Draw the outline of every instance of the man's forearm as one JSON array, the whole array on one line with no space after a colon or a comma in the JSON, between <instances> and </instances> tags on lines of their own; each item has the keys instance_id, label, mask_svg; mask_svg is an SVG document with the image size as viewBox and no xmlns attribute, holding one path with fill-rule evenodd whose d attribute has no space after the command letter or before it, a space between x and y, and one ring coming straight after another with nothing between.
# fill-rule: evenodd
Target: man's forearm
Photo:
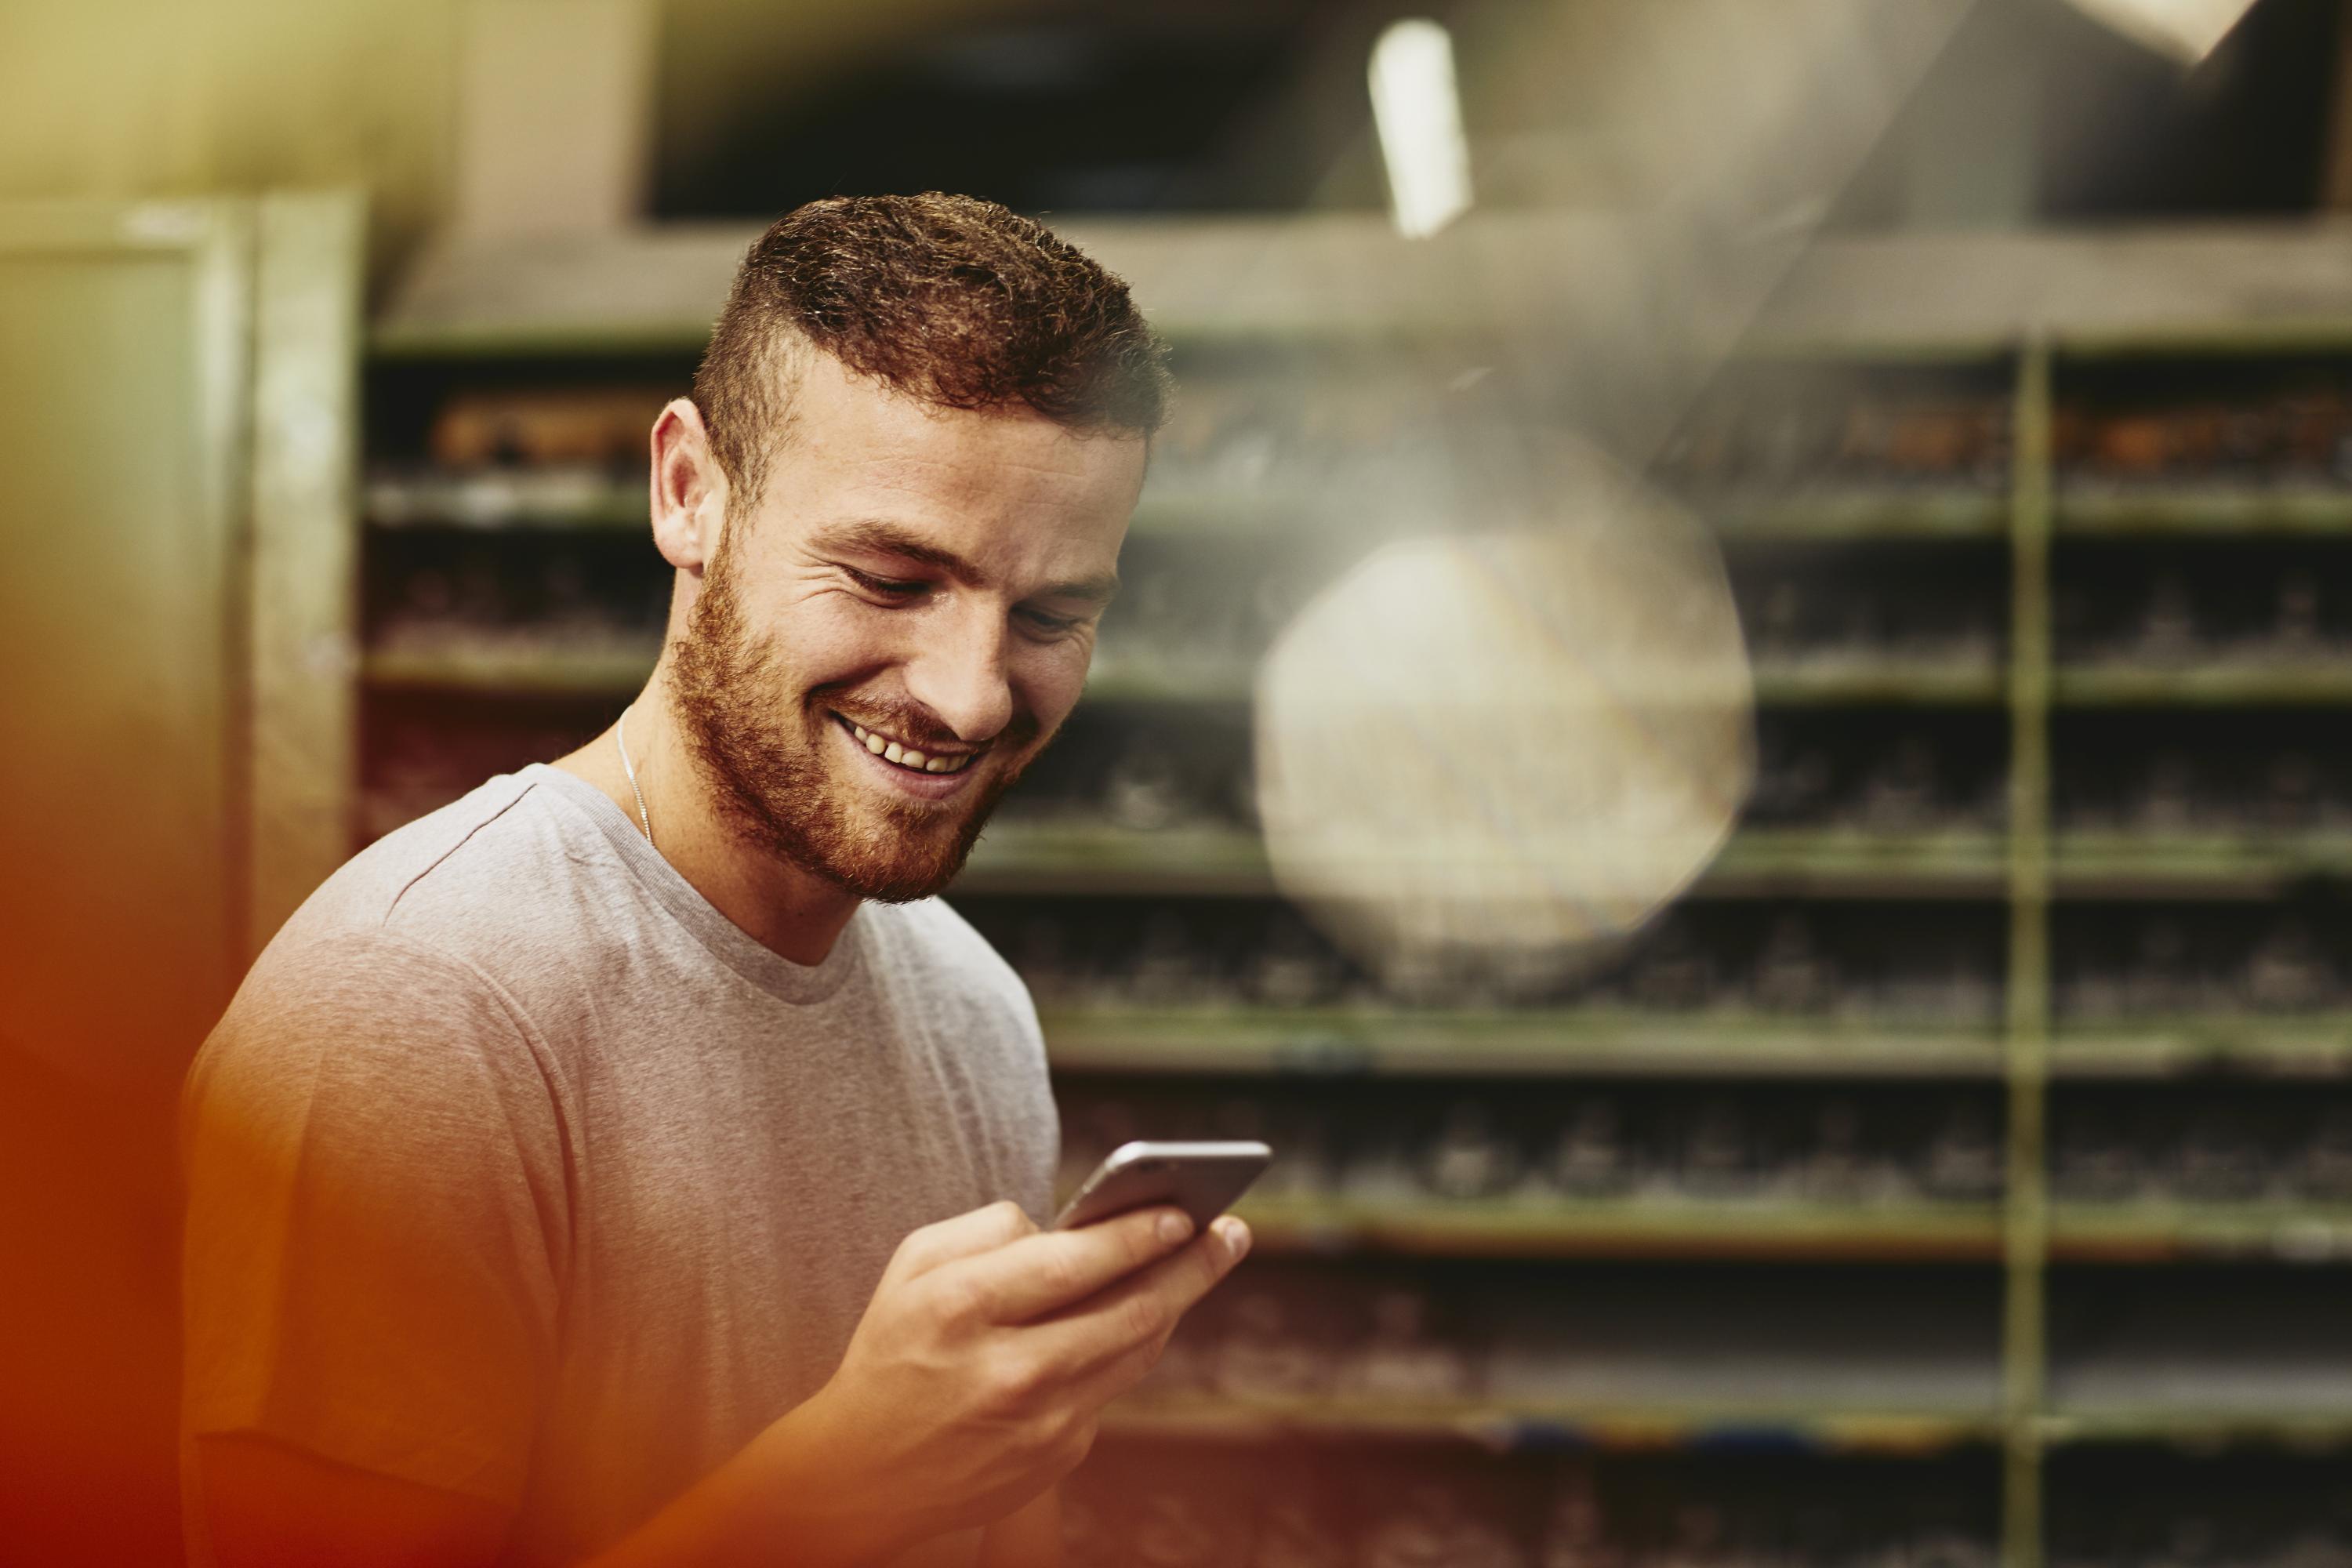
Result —
<instances>
[{"instance_id":1,"label":"man's forearm","mask_svg":"<svg viewBox=\"0 0 2352 1568\"><path fill-rule=\"evenodd\" d=\"M1057 1489L1049 1488L1036 1499L1015 1512L987 1528L976 1568L1059 1568L1062 1562L1060 1513Z\"/></svg>"},{"instance_id":2,"label":"man's forearm","mask_svg":"<svg viewBox=\"0 0 2352 1568\"><path fill-rule=\"evenodd\" d=\"M769 1563L798 1568L866 1568L888 1557L920 1536L910 1533L908 1510L872 1498L872 1488L826 1464L825 1410L813 1398L762 1431L750 1445L584 1568L719 1568Z\"/></svg>"}]
</instances>

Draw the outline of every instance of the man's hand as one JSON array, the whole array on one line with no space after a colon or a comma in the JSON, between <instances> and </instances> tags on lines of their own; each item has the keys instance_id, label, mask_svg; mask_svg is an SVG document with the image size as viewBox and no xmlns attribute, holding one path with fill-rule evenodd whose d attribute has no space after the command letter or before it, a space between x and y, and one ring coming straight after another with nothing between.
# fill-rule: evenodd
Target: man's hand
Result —
<instances>
[{"instance_id":1,"label":"man's hand","mask_svg":"<svg viewBox=\"0 0 2352 1568\"><path fill-rule=\"evenodd\" d=\"M1171 1206L1143 1209L1071 1231L1042 1232L1009 1201L925 1227L908 1236L889 1263L833 1380L770 1433L796 1446L816 1441L835 1486L832 1502L846 1515L868 1515L898 1527L886 1545L988 1522L1013 1511L1076 1467L1093 1444L1100 1407L1149 1372L1182 1314L1220 1281L1248 1248L1247 1227L1230 1215L1196 1238L1188 1217Z\"/></svg>"},{"instance_id":2,"label":"man's hand","mask_svg":"<svg viewBox=\"0 0 2352 1568\"><path fill-rule=\"evenodd\" d=\"M934 1535L1002 1520L1036 1499L1086 1457L1102 1405L1145 1375L1179 1321L1247 1251L1247 1227L1230 1216L1199 1237L1174 1207L1143 1209L1069 1232L1040 1232L1017 1205L1003 1202L917 1230L898 1247L833 1379L669 1508L596 1561L597 1568L677 1568L772 1558L807 1564L869 1563ZM203 1449L215 1541L223 1563L344 1560L391 1563L488 1561L505 1530L505 1515L488 1505L332 1467L268 1444L208 1442Z\"/></svg>"},{"instance_id":3,"label":"man's hand","mask_svg":"<svg viewBox=\"0 0 2352 1568\"><path fill-rule=\"evenodd\" d=\"M930 1537L1001 1520L1037 1497L1086 1457L1102 1405L1140 1379L1158 1358L1176 1323L1248 1250L1247 1226L1228 1215L1200 1237L1174 1207L1141 1209L1072 1231L1041 1232L1018 1206L1006 1201L924 1227L908 1236L892 1257L832 1380L639 1531L595 1561L594 1568L668 1568L786 1560L802 1568L872 1564Z\"/></svg>"}]
</instances>

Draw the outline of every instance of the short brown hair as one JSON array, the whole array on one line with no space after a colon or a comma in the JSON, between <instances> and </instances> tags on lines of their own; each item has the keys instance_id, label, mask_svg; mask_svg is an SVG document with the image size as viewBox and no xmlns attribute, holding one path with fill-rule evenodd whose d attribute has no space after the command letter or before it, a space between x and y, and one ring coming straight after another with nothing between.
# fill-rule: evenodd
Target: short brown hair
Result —
<instances>
[{"instance_id":1,"label":"short brown hair","mask_svg":"<svg viewBox=\"0 0 2352 1568\"><path fill-rule=\"evenodd\" d=\"M1117 430L1150 436L1164 421L1170 391L1166 347L1143 320L1124 282L1040 225L992 202L933 192L913 196L835 197L804 205L774 222L745 256L695 377L692 393L730 487L756 498L790 411L786 399L794 339L898 391L946 407L982 410L1022 404L1073 430Z\"/></svg>"}]
</instances>

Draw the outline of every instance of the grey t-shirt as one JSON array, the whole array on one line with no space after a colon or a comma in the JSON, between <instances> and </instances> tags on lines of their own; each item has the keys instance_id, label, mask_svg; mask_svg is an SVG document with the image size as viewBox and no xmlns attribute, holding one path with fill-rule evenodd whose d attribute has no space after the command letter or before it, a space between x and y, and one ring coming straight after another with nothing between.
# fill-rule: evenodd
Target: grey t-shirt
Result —
<instances>
[{"instance_id":1,"label":"grey t-shirt","mask_svg":"<svg viewBox=\"0 0 2352 1568\"><path fill-rule=\"evenodd\" d=\"M1058 1149L1036 1016L1022 982L945 904L862 905L822 964L796 965L756 942L709 905L600 791L562 770L533 764L387 837L336 872L269 944L197 1057L185 1087L183 1449L191 1520L202 1517L185 1447L200 1434L257 1433L341 1463L509 1506L517 1520L503 1563L576 1563L625 1535L830 1377L893 1249L911 1229L1010 1196L1043 1221ZM923 1560L968 1561L976 1538Z\"/></svg>"}]
</instances>

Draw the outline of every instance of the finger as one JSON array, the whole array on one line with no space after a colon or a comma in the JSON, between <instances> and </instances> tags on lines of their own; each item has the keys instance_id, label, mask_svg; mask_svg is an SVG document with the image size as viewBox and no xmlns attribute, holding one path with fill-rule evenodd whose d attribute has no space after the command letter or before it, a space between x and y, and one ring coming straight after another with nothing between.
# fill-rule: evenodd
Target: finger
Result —
<instances>
[{"instance_id":1,"label":"finger","mask_svg":"<svg viewBox=\"0 0 2352 1568\"><path fill-rule=\"evenodd\" d=\"M1167 1256L1192 1237L1191 1218L1171 1205L1153 1205L1071 1230L1037 1233L959 1263L959 1288L966 1290L988 1321L1018 1324L1066 1307Z\"/></svg>"},{"instance_id":2,"label":"finger","mask_svg":"<svg viewBox=\"0 0 2352 1568\"><path fill-rule=\"evenodd\" d=\"M992 1253L1037 1231L1037 1226L1015 1202L1004 1200L917 1229L904 1237L886 1271L886 1278L912 1279L956 1260Z\"/></svg>"},{"instance_id":3,"label":"finger","mask_svg":"<svg viewBox=\"0 0 2352 1568\"><path fill-rule=\"evenodd\" d=\"M1025 1349L1080 1376L1091 1377L1144 1345L1157 1350L1184 1314L1229 1274L1248 1249L1248 1227L1230 1215L1216 1222L1211 1234L1195 1239L1174 1254L1066 1309L1030 1324Z\"/></svg>"},{"instance_id":4,"label":"finger","mask_svg":"<svg viewBox=\"0 0 2352 1568\"><path fill-rule=\"evenodd\" d=\"M1067 1397L1075 1408L1097 1414L1105 1405L1139 1384L1160 1360L1165 1347L1165 1340L1156 1340L1115 1355L1077 1374L1077 1381L1070 1385Z\"/></svg>"}]
</instances>

